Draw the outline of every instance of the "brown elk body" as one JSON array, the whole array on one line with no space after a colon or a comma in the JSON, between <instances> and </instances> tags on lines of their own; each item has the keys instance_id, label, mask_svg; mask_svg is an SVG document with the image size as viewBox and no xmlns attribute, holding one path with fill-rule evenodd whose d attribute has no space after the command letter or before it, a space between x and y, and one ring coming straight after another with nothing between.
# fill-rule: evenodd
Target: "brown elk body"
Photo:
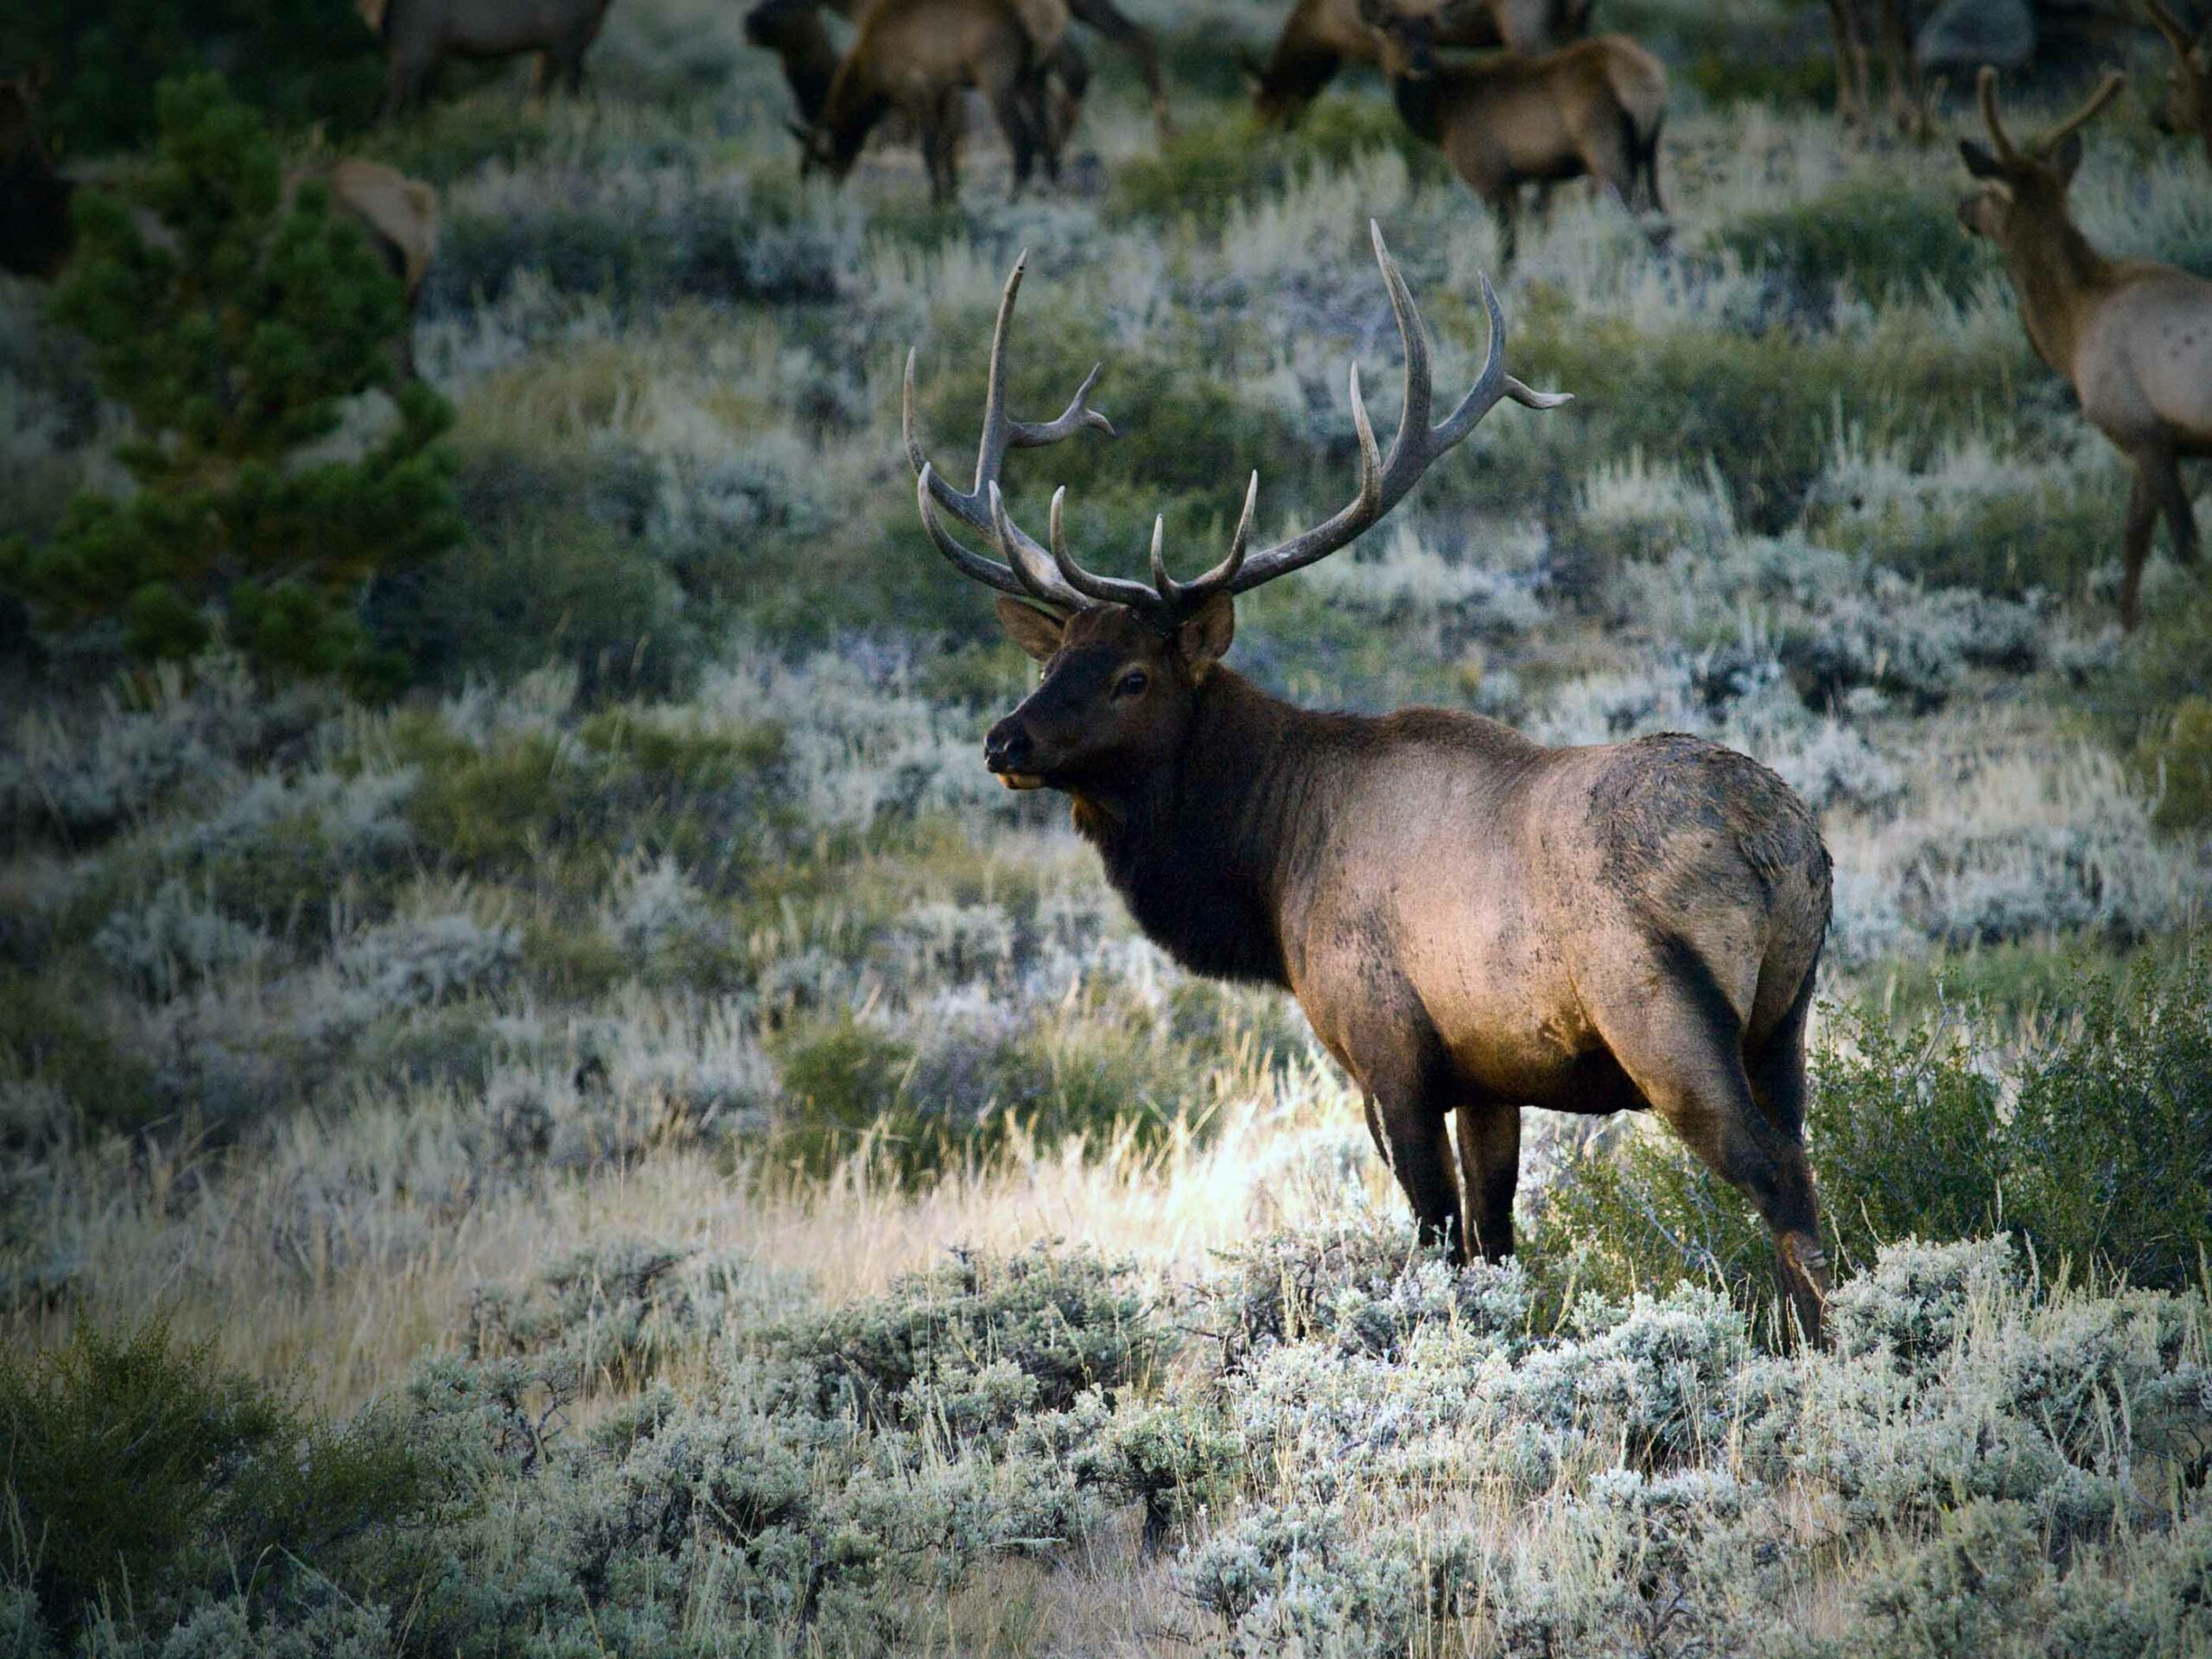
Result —
<instances>
[{"instance_id":1,"label":"brown elk body","mask_svg":"<svg viewBox=\"0 0 2212 1659\"><path fill-rule=\"evenodd\" d=\"M1013 0L876 0L865 15L829 87L820 114L804 136L808 161L841 180L851 171L874 127L894 111L906 118L917 131L935 201L949 201L957 194L958 145L964 125L964 94L972 89L986 98L1013 152L1015 185L1024 184L1040 156L1050 175L1057 175L1058 156L1045 96L1042 59Z\"/></svg>"},{"instance_id":2,"label":"brown elk body","mask_svg":"<svg viewBox=\"0 0 2212 1659\"><path fill-rule=\"evenodd\" d=\"M2108 258L2094 247L2070 219L2065 196L2082 155L2079 130L2118 94L2123 78L2112 75L2082 107L2024 149L2012 145L1998 115L1995 71L1984 69L1978 91L1992 148L1961 140L1961 151L1970 174L1986 182L1958 208L1964 228L1993 242L2005 256L2027 335L2040 358L2075 387L2083 416L2128 458L2135 470L2124 534L2120 619L2127 628L2138 621L2141 575L2158 517L2165 517L2176 559L2190 564L2197 559L2197 530L2178 461L2212 455L2212 283L2168 264Z\"/></svg>"},{"instance_id":3,"label":"brown elk body","mask_svg":"<svg viewBox=\"0 0 2212 1659\"><path fill-rule=\"evenodd\" d=\"M448 58L483 60L535 53L534 90L542 96L556 79L573 95L582 91L585 55L600 32L610 0L385 0L380 12L364 0L363 16L372 16L385 51L385 73L381 118L387 118L421 96L429 80Z\"/></svg>"},{"instance_id":4,"label":"brown elk body","mask_svg":"<svg viewBox=\"0 0 2212 1659\"><path fill-rule=\"evenodd\" d=\"M60 274L74 248L72 201L79 185L55 168L35 130L35 111L41 82L29 76L0 84L0 269L47 281ZM328 191L333 209L354 221L401 284L410 316L437 245L438 211L435 189L383 163L348 156L286 171L282 201L288 209L303 183L320 181ZM403 334L397 357L403 377L412 375L411 350ZM160 243L168 235L165 228L151 221L141 228L149 239Z\"/></svg>"},{"instance_id":5,"label":"brown elk body","mask_svg":"<svg viewBox=\"0 0 2212 1659\"><path fill-rule=\"evenodd\" d=\"M1798 1319L1816 1332L1826 1282L1813 1180L1802 1149L1805 1027L1830 909L1830 863L1809 811L1778 778L1744 756L1685 735L1589 747L1547 747L1481 716L1416 708L1376 718L1308 711L1277 701L1222 664L1234 631L1233 595L1329 555L1377 521L1503 397L1540 409L1565 399L1529 391L1504 372L1502 315L1484 283L1492 335L1485 369L1461 404L1434 426L1427 342L1410 295L1376 232L1376 247L1407 353L1403 414L1386 457L1368 426L1355 368L1351 395L1362 454L1359 494L1330 519L1271 549L1248 552L1257 474L1226 557L1204 577L1179 584L1163 569L1156 525L1150 584L1092 575L1069 551L1061 493L1052 502L1049 550L1010 520L998 483L1006 453L1112 427L1087 404L1096 370L1057 421L1022 423L1006 414L1003 352L1020 266L1008 282L992 350L976 484L962 493L938 476L912 435L912 359L908 365L907 440L925 528L956 569L996 588L1007 631L1044 669L1040 686L988 734L986 764L1011 787L1059 789L1143 931L1195 972L1286 987L1364 1096L1370 1131L1428 1237L1495 1259L1510 1252L1522 1106L1591 1113L1653 1109L1714 1169L1748 1193L1771 1229ZM944 514L988 537L998 560L959 542Z\"/></svg>"},{"instance_id":6,"label":"brown elk body","mask_svg":"<svg viewBox=\"0 0 2212 1659\"><path fill-rule=\"evenodd\" d=\"M1066 34L1070 22L1083 23L1126 49L1135 60L1151 99L1156 130L1163 143L1173 135L1163 73L1150 33L1109 0L1023 0L1019 9L1055 90L1055 126L1064 139L1089 85L1088 60ZM821 16L825 10L852 19L866 11L866 0L763 0L747 15L746 27L749 41L779 55L802 122L810 124L817 118L839 55Z\"/></svg>"},{"instance_id":7,"label":"brown elk body","mask_svg":"<svg viewBox=\"0 0 2212 1659\"><path fill-rule=\"evenodd\" d=\"M1657 174L1657 148L1668 98L1665 69L1656 58L1625 35L1606 35L1533 58L1510 53L1454 62L1437 60L1433 24L1424 14L1406 12L1385 0L1361 0L1400 114L1415 135L1440 147L1453 168L1499 219L1503 259L1516 255L1521 187L1533 182L1542 190L1575 178L1589 176L1630 207L1663 213Z\"/></svg>"},{"instance_id":8,"label":"brown elk body","mask_svg":"<svg viewBox=\"0 0 2212 1659\"><path fill-rule=\"evenodd\" d=\"M1297 0L1264 63L1249 66L1258 111L1264 120L1287 124L1296 121L1346 62L1378 63L1379 44L1363 15L1362 0ZM1438 47L1468 49L1506 48L1526 54L1540 54L1586 35L1592 0L1414 0L1406 10L1429 17Z\"/></svg>"},{"instance_id":9,"label":"brown elk body","mask_svg":"<svg viewBox=\"0 0 2212 1659\"><path fill-rule=\"evenodd\" d=\"M2178 136L2201 136L2208 162L2212 162L2212 20L2208 20L2201 34L2193 38L2180 19L2158 0L2145 0L2149 17L2171 47L2175 61L2155 122L2161 130Z\"/></svg>"}]
</instances>

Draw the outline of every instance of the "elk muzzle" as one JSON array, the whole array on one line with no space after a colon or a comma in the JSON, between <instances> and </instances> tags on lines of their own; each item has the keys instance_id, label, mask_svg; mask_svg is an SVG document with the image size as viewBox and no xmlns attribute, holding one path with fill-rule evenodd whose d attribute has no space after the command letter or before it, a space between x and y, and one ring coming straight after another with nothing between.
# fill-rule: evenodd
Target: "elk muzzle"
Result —
<instances>
[{"instance_id":1,"label":"elk muzzle","mask_svg":"<svg viewBox=\"0 0 2212 1659\"><path fill-rule=\"evenodd\" d=\"M1001 719L988 732L985 746L986 766L1010 790L1032 790L1044 786L1044 779L1035 772L1025 769L1034 763L1034 742L1018 713Z\"/></svg>"}]
</instances>

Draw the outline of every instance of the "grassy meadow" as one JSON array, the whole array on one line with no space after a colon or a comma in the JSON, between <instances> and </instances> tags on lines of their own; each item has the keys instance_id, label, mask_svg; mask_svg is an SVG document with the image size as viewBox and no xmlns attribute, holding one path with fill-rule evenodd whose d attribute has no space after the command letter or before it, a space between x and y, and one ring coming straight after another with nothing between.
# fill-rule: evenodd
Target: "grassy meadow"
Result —
<instances>
[{"instance_id":1,"label":"grassy meadow","mask_svg":"<svg viewBox=\"0 0 2212 1659\"><path fill-rule=\"evenodd\" d=\"M1955 148L1844 148L1821 100L1821 14L1784 5L1723 25L1688 0L1599 0L1671 66L1664 234L1571 188L1502 274L1490 219L1357 72L1288 136L1249 128L1232 48L1271 39L1280 0L1152 4L1182 135L1163 153L1128 60L1103 42L1065 185L1012 199L995 136L971 136L959 207L929 208L918 156L880 143L842 192L798 179L782 80L729 0L615 0L585 101L531 109L516 73L478 75L357 146L439 188L442 233L414 333L416 365L453 405L463 541L365 597L365 624L413 666L389 701L256 675L224 652L124 674L112 633L12 634L0 672L0 1653L125 1658L634 1655L2206 1656L2212 1630L2212 581L2155 556L2136 633L2113 620L2127 472L2028 347L2001 264L1958 230ZM1306 703L1474 709L1555 743L1691 730L1766 761L1815 807L1837 867L1809 1141L1840 1268L1828 1349L1788 1348L1755 1218L1652 1124L1529 1114L1519 1260L1457 1273L1420 1251L1351 1090L1287 998L1190 978L1135 934L1055 798L1001 791L980 742L1033 673L920 531L898 421L911 345L925 448L963 484L1000 285L1028 250L1011 355L1016 413L1048 418L1091 365L1120 434L1010 460L1012 512L1034 526L1059 484L1086 563L1135 575L1155 512L1178 571L1213 563L1256 465L1263 537L1335 511L1357 478L1347 361L1389 429L1398 360L1369 219L1405 267L1455 398L1484 350L1478 272L1498 282L1513 373L1576 400L1548 414L1503 405L1363 543L1243 603L1232 664ZM79 492L116 489L124 423L32 283L0 277L0 526L40 540ZM2093 128L2072 201L2093 241L2212 276L2212 188L2201 153L2149 130L2152 72ZM2016 133L2079 97L2056 76L2007 93ZM372 395L331 443L363 445L390 411Z\"/></svg>"}]
</instances>

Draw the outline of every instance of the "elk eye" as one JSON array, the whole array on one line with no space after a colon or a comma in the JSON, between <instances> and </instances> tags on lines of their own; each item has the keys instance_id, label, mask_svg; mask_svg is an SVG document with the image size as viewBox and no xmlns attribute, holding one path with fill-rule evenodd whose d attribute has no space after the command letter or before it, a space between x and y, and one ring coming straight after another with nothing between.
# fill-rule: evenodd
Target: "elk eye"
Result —
<instances>
[{"instance_id":1,"label":"elk eye","mask_svg":"<svg viewBox=\"0 0 2212 1659\"><path fill-rule=\"evenodd\" d=\"M1145 672L1140 670L1125 674L1116 686L1113 694L1116 698L1131 697L1141 694L1148 685L1148 678Z\"/></svg>"}]
</instances>

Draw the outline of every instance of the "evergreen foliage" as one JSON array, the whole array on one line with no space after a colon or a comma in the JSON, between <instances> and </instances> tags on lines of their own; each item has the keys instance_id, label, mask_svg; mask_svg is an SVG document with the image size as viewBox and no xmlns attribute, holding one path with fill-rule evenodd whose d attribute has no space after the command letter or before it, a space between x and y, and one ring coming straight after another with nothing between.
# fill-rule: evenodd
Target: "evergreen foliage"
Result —
<instances>
[{"instance_id":1,"label":"evergreen foliage","mask_svg":"<svg viewBox=\"0 0 2212 1659\"><path fill-rule=\"evenodd\" d=\"M94 154L135 147L155 137L159 111L146 92L162 79L220 67L238 95L283 126L322 122L336 128L359 124L373 112L381 79L378 41L348 0L107 0L90 8L71 0L12 0L0 10L0 67L47 60L55 70L47 114L73 154Z\"/></svg>"},{"instance_id":2,"label":"evergreen foliage","mask_svg":"<svg viewBox=\"0 0 2212 1659\"><path fill-rule=\"evenodd\" d=\"M289 201L276 147L262 119L208 75L164 83L158 96L162 137L156 165L132 195L87 190L79 197L79 251L53 302L53 315L86 337L101 390L130 410L140 436L118 453L139 487L124 499L87 493L73 502L49 543L0 546L0 587L16 592L49 627L117 617L128 650L139 658L185 657L202 648L218 626L255 664L273 671L384 683L402 665L373 648L357 616L365 586L378 575L417 564L461 539L445 434L453 416L444 399L420 383L397 388L397 423L358 459L303 458L301 448L336 431L345 398L393 381L392 340L405 323L400 287L354 223L332 213L327 190L305 181Z\"/></svg>"}]
</instances>

